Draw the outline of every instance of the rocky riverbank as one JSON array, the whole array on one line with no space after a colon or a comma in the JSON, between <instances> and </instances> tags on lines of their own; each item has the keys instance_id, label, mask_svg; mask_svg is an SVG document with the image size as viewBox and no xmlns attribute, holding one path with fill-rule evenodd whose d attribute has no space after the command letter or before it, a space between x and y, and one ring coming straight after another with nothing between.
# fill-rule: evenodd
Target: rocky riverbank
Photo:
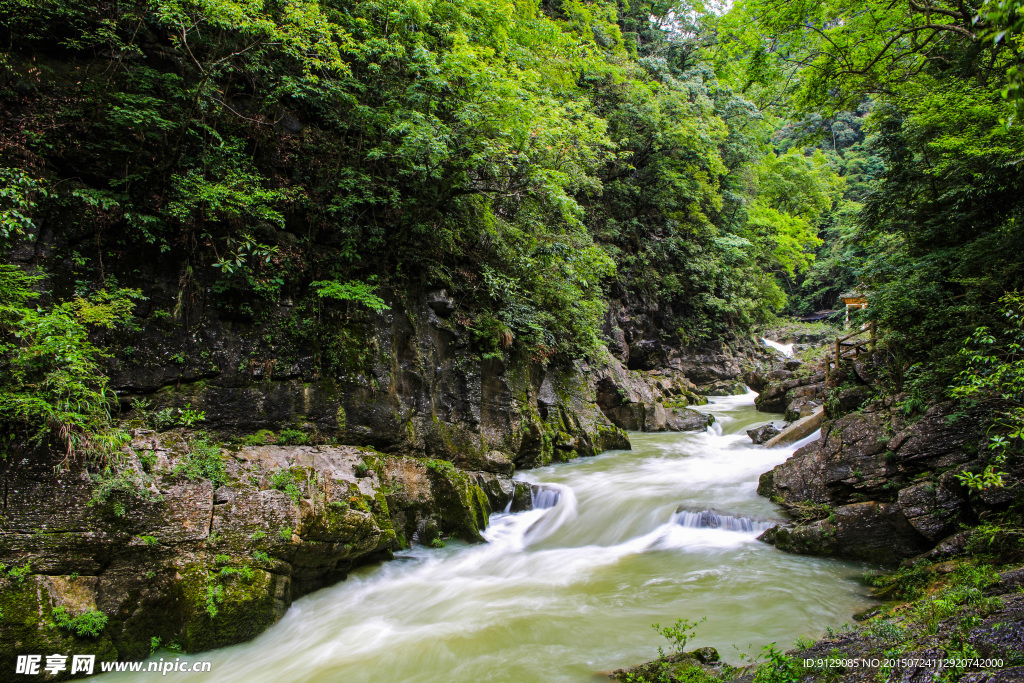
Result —
<instances>
[{"instance_id":1,"label":"rocky riverbank","mask_svg":"<svg viewBox=\"0 0 1024 683\"><path fill-rule=\"evenodd\" d=\"M191 433L139 431L116 473L61 470L39 458L8 464L5 479L5 525L0 534L7 568L1 582L4 653L0 669L13 672L15 652L57 652L96 653L104 659L142 659L159 643L186 651L210 649L250 639L278 620L296 597L344 578L353 567L387 558L411 542L440 543L443 536L477 541L491 511L530 507L530 487L510 480L512 462L495 456L480 470L460 470L447 461L396 456L354 446L246 446L223 451ZM82 630L82 618L102 621L93 634ZM79 621L61 626L60 609Z\"/></svg>"},{"instance_id":2,"label":"rocky riverbank","mask_svg":"<svg viewBox=\"0 0 1024 683\"><path fill-rule=\"evenodd\" d=\"M11 645L0 659L0 670L12 671L17 653L73 652L123 660L141 659L159 645L194 652L249 640L277 621L296 597L343 579L353 567L387 559L412 543L441 544L447 537L477 542L491 512L530 507L529 489L511 480L514 471L630 446L626 431L703 430L711 418L686 407L705 402L703 394L742 391L742 370L763 354L752 341L733 341L687 351L658 344L657 355L620 308L608 322L622 337L618 353L590 363L542 363L510 353L486 358L474 351L469 333L455 321L457 306L442 290L411 300L392 299L390 309L339 321L331 364L313 338L267 335L198 303L191 324L150 310L132 337L106 340L124 350L111 359L111 380L133 441L103 463L67 462L62 454L40 447L0 461L4 522L0 532L0 638ZM294 312L283 306L271 330L294 324ZM652 367L631 368L642 350Z\"/></svg>"}]
</instances>

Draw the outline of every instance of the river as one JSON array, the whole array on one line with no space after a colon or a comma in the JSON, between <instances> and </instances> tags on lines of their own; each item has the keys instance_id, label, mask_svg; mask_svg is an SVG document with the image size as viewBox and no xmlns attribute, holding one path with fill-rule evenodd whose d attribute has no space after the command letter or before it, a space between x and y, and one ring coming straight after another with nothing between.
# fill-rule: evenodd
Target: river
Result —
<instances>
[{"instance_id":1,"label":"river","mask_svg":"<svg viewBox=\"0 0 1024 683\"><path fill-rule=\"evenodd\" d=\"M552 506L515 514L494 515L486 532L487 544L451 543L443 549L417 548L399 553L395 561L354 571L346 581L299 599L277 625L249 643L180 659L212 662L212 679L221 682L417 682L428 683L594 681L595 674L653 659L663 641L650 624L706 618L691 646L713 645L731 664L773 642L787 650L800 635L818 636L871 604L860 581L864 566L786 554L755 540L759 530L731 530L723 527L761 527L757 520L779 519L778 507L755 494L758 475L786 459L797 446L769 450L752 445L744 430L777 416L754 412L752 395L714 399L703 409L716 415L715 427L703 433L631 434L633 451L617 451L521 473L520 478L539 484L538 503ZM196 681L196 674L109 674L104 681ZM749 520L707 528L687 527L707 508Z\"/></svg>"}]
</instances>

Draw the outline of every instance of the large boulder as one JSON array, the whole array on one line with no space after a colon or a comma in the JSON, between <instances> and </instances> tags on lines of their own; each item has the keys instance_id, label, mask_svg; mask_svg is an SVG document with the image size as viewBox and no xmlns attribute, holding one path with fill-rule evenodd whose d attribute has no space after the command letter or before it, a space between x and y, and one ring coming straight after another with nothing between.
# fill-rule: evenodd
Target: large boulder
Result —
<instances>
[{"instance_id":1,"label":"large boulder","mask_svg":"<svg viewBox=\"0 0 1024 683\"><path fill-rule=\"evenodd\" d=\"M958 413L950 403L936 406L908 425L894 404L873 403L824 425L821 439L797 451L792 457L761 477L758 490L795 512L816 511L816 519L765 534L764 539L785 550L892 563L924 553L955 532L960 523L983 513L975 507L987 505L980 496L970 497L956 475L977 457L981 413ZM1008 503L992 502L987 510Z\"/></svg>"},{"instance_id":2,"label":"large boulder","mask_svg":"<svg viewBox=\"0 0 1024 683\"><path fill-rule=\"evenodd\" d=\"M882 564L895 564L904 559L919 554L929 547L929 542L910 525L897 505L887 503L863 502L838 507L833 510L828 518L793 527L777 526L765 532L760 538L787 552L837 557Z\"/></svg>"}]
</instances>

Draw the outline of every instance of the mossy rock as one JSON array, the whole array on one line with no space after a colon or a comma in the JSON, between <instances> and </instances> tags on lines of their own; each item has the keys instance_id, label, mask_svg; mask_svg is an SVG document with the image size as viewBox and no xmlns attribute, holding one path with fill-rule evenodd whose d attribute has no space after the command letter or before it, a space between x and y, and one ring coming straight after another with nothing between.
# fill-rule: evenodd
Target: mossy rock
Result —
<instances>
[{"instance_id":1,"label":"mossy rock","mask_svg":"<svg viewBox=\"0 0 1024 683\"><path fill-rule=\"evenodd\" d=\"M251 576L239 574L222 575L216 567L193 566L183 570L179 586L184 602L184 623L181 643L186 651L195 652L221 647L253 639L280 618L288 589L288 579L260 569L247 568Z\"/></svg>"},{"instance_id":2,"label":"mossy rock","mask_svg":"<svg viewBox=\"0 0 1024 683\"><path fill-rule=\"evenodd\" d=\"M95 654L98 661L113 661L119 657L106 629L96 637L81 637L56 626L53 617L54 603L52 595L55 590L60 601L60 582L53 581L51 577L30 575L21 580L0 577L0 631L3 635L3 647L0 653L0 671L10 673L15 671L16 654ZM71 677L66 672L47 680L65 680ZM69 612L75 615L77 610L73 608Z\"/></svg>"}]
</instances>

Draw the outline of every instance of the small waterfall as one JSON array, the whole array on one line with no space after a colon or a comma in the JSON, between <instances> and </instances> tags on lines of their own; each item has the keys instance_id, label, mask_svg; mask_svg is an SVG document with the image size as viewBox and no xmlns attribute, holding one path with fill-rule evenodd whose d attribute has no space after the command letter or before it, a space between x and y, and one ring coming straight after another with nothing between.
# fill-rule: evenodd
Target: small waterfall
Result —
<instances>
[{"instance_id":1,"label":"small waterfall","mask_svg":"<svg viewBox=\"0 0 1024 683\"><path fill-rule=\"evenodd\" d=\"M674 521L681 526L693 528L706 528L719 529L727 531L748 532L762 532L776 525L777 522L757 520L746 517L736 517L720 514L716 511L711 509L698 511L677 510Z\"/></svg>"},{"instance_id":2,"label":"small waterfall","mask_svg":"<svg viewBox=\"0 0 1024 683\"><path fill-rule=\"evenodd\" d=\"M533 509L547 509L555 507L559 501L561 493L560 489L552 486L536 485L531 486L531 501Z\"/></svg>"},{"instance_id":3,"label":"small waterfall","mask_svg":"<svg viewBox=\"0 0 1024 683\"><path fill-rule=\"evenodd\" d=\"M787 357L793 357L794 353L794 344L780 344L780 343L766 338L762 338L762 341L769 347L777 351Z\"/></svg>"}]
</instances>

